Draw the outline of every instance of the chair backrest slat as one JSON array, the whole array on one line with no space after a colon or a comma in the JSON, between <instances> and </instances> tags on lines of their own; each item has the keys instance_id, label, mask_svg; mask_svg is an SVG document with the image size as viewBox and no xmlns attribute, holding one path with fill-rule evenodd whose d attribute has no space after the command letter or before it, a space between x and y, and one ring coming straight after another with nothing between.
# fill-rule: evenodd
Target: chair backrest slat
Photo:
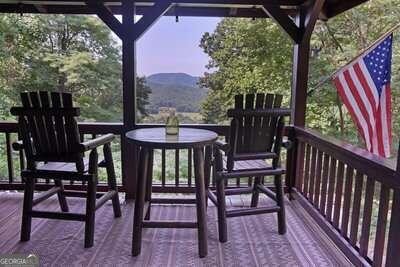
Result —
<instances>
[{"instance_id":1,"label":"chair backrest slat","mask_svg":"<svg viewBox=\"0 0 400 267\"><path fill-rule=\"evenodd\" d=\"M83 171L83 154L79 152L78 147L80 143L80 137L77 122L75 117L79 115L79 109L73 107L72 95L68 93L62 93L54 92L50 93L41 91L43 92L37 92L21 93L22 107L16 107L11 109L12 114L18 116L19 126L25 149L28 162L34 163L29 165L31 169L35 162L42 161L69 162L76 162L78 171Z\"/></svg>"},{"instance_id":2,"label":"chair backrest slat","mask_svg":"<svg viewBox=\"0 0 400 267\"><path fill-rule=\"evenodd\" d=\"M235 96L235 108L228 111L228 116L232 118L231 123L230 135L228 139L231 149L228 155L228 169L233 168L235 158L240 158L244 153L248 156L251 154L257 154L261 157L267 155L275 155L278 159L280 151L280 147L282 140L282 133L284 125L284 116L290 116L290 109L281 108L282 100L282 95L266 94L248 94L244 96L240 95Z\"/></svg>"},{"instance_id":3,"label":"chair backrest slat","mask_svg":"<svg viewBox=\"0 0 400 267\"><path fill-rule=\"evenodd\" d=\"M54 120L56 133L58 144L59 149L59 153L62 154L66 153L68 150L66 137L65 130L64 121L62 116L54 116ZM51 98L53 107L56 108L62 108L61 99L61 94L59 93L51 93Z\"/></svg>"},{"instance_id":4,"label":"chair backrest slat","mask_svg":"<svg viewBox=\"0 0 400 267\"><path fill-rule=\"evenodd\" d=\"M56 135L56 131L54 127L54 125L53 116L49 114L44 114L45 127L47 132L47 136L50 147L55 150L58 155L59 152L58 143ZM46 92L41 91L40 93L40 97L41 103L43 108L47 108L49 109L51 108L50 103L49 94Z\"/></svg>"}]
</instances>

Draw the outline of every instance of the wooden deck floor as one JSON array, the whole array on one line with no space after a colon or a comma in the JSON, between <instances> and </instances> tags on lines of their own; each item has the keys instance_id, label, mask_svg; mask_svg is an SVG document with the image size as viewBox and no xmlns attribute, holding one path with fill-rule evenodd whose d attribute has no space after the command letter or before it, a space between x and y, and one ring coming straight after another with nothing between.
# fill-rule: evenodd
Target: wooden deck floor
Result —
<instances>
[{"instance_id":1,"label":"wooden deck floor","mask_svg":"<svg viewBox=\"0 0 400 267\"><path fill-rule=\"evenodd\" d=\"M242 267L253 266L352 266L349 262L321 230L295 202L287 202L287 215L288 233L283 236L277 235L277 225L276 216L272 214L232 218L228 220L228 235L229 241L225 244L218 243L218 237L215 206L208 209L208 231L209 253L207 257L203 259L198 258L197 249L197 236L195 230L185 229L145 229L143 236L143 245L142 254L135 258L130 255L133 211L133 203L122 203L123 216L117 219L113 218L111 205L107 204L97 211L96 218L95 245L89 249L83 249L83 239L84 223L74 222L34 219L31 241L23 243L19 241L19 234L22 199L22 194L3 192L0 195L0 254L17 253L34 253L39 255L41 266L175 266L238 266ZM159 205L152 209L152 219L188 219L195 218L195 206L165 206ZM73 211L78 212L84 210L84 200L70 198L68 201ZM59 209L57 200L53 198L46 201L37 208L55 210ZM241 206L248 203L248 198L234 197L230 202L232 206Z\"/></svg>"}]
</instances>

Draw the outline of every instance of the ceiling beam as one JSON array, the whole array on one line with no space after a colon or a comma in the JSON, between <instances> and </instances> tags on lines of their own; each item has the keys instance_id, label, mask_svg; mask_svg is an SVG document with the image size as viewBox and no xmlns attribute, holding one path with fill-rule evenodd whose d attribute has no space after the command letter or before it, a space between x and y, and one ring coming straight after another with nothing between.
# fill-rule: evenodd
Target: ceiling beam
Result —
<instances>
[{"instance_id":1,"label":"ceiling beam","mask_svg":"<svg viewBox=\"0 0 400 267\"><path fill-rule=\"evenodd\" d=\"M295 43L298 43L300 39L300 30L299 28L294 22L283 10L276 6L269 5L269 6L264 5L262 8L266 14L276 22L289 36Z\"/></svg>"},{"instance_id":2,"label":"ceiling beam","mask_svg":"<svg viewBox=\"0 0 400 267\"><path fill-rule=\"evenodd\" d=\"M303 41L305 40L309 40L314 30L315 25L318 19L325 2L325 0L314 0L312 4L309 6L307 14L305 21L305 25L304 32L302 36Z\"/></svg>"},{"instance_id":3,"label":"ceiling beam","mask_svg":"<svg viewBox=\"0 0 400 267\"><path fill-rule=\"evenodd\" d=\"M124 38L124 33L122 28L122 24L112 13L108 8L103 5L102 1L94 0L88 0L87 3L88 7L93 10L91 11L96 14L121 40Z\"/></svg>"},{"instance_id":4,"label":"ceiling beam","mask_svg":"<svg viewBox=\"0 0 400 267\"><path fill-rule=\"evenodd\" d=\"M172 1L166 0L161 0L163 1L158 1L155 5L149 8L146 13L144 13L141 19L137 22L135 24L132 31L134 40L138 40L147 30L173 6Z\"/></svg>"}]
</instances>

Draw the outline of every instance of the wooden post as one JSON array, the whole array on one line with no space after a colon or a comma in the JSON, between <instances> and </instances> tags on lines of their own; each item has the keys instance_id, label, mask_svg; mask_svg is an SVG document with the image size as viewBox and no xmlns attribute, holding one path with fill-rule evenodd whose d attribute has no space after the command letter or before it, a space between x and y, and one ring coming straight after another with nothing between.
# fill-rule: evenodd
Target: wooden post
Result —
<instances>
[{"instance_id":1,"label":"wooden post","mask_svg":"<svg viewBox=\"0 0 400 267\"><path fill-rule=\"evenodd\" d=\"M400 224L400 189L393 189L393 198L391 216L388 237L387 251L386 266L399 266L400 236L399 226ZM398 154L397 162L396 175L394 179L400 179L400 155ZM400 154L400 148L400 144L398 151Z\"/></svg>"},{"instance_id":2,"label":"wooden post","mask_svg":"<svg viewBox=\"0 0 400 267\"><path fill-rule=\"evenodd\" d=\"M291 123L297 126L304 126L305 124L306 105L307 97L307 91L309 68L309 62L310 40L308 39L301 38L300 42L299 42L294 45L293 56L292 84L291 109L292 107ZM305 25L306 13L304 9L301 9L299 13L296 17L296 23L300 31L304 31Z\"/></svg>"},{"instance_id":3,"label":"wooden post","mask_svg":"<svg viewBox=\"0 0 400 267\"><path fill-rule=\"evenodd\" d=\"M136 126L136 40L128 34L124 34L122 41L122 69L123 91L123 123L124 121L123 134L121 139L122 167L122 178L124 187L126 191L126 199L131 199L135 198L137 179L137 148L126 141L125 134ZM122 28L124 33L131 33L134 28L134 22L135 8L134 1L126 0L122 0L122 7L123 12L122 17Z\"/></svg>"}]
</instances>

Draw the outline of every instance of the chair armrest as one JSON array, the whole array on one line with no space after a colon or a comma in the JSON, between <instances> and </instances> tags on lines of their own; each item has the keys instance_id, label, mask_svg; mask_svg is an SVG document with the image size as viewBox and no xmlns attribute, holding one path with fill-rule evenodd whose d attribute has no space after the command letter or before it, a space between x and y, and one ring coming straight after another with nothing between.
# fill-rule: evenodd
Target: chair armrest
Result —
<instances>
[{"instance_id":1,"label":"chair armrest","mask_svg":"<svg viewBox=\"0 0 400 267\"><path fill-rule=\"evenodd\" d=\"M79 145L79 152L83 152L91 150L111 142L114 138L114 135L112 134L106 134L94 139L84 142Z\"/></svg>"},{"instance_id":2,"label":"chair armrest","mask_svg":"<svg viewBox=\"0 0 400 267\"><path fill-rule=\"evenodd\" d=\"M220 140L217 140L214 144L216 148L217 148L225 152L226 153L228 152L230 148L229 144L224 141Z\"/></svg>"},{"instance_id":3,"label":"chair armrest","mask_svg":"<svg viewBox=\"0 0 400 267\"><path fill-rule=\"evenodd\" d=\"M14 142L12 145L13 150L18 151L22 151L24 149L23 142L22 140L17 140L19 141Z\"/></svg>"}]
</instances>

